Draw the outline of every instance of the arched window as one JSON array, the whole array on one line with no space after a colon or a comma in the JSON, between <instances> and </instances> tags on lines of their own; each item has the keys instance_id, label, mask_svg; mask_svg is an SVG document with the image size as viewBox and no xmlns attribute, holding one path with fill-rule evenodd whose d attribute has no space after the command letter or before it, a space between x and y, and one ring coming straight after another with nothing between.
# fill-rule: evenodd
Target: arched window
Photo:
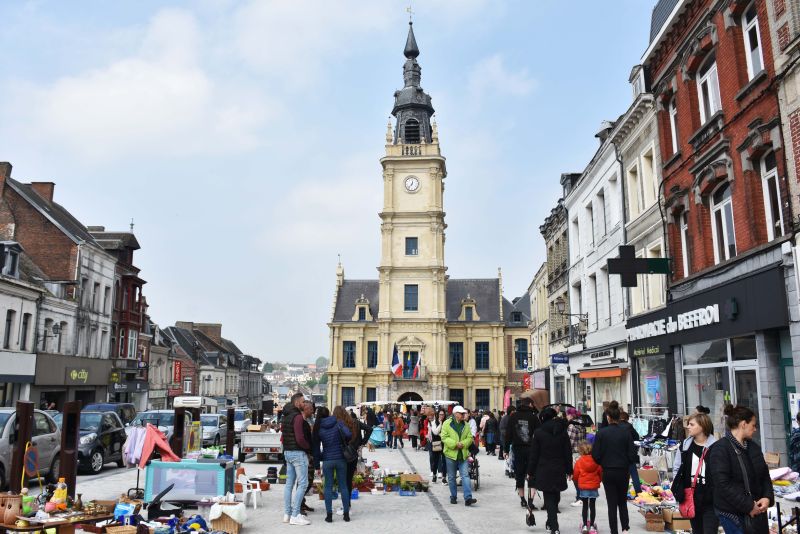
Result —
<instances>
[{"instance_id":1,"label":"arched window","mask_svg":"<svg viewBox=\"0 0 800 534\"><path fill-rule=\"evenodd\" d=\"M420 125L418 119L409 119L405 122L404 133L404 142L412 144L420 142Z\"/></svg>"},{"instance_id":2,"label":"arched window","mask_svg":"<svg viewBox=\"0 0 800 534\"><path fill-rule=\"evenodd\" d=\"M760 159L760 171L764 201L765 213L768 236L769 241L784 235L780 196L780 191L777 171L776 160L774 152L769 152Z\"/></svg>"},{"instance_id":3,"label":"arched window","mask_svg":"<svg viewBox=\"0 0 800 534\"><path fill-rule=\"evenodd\" d=\"M741 17L741 24L745 48L745 53L747 62L748 78L751 81L757 74L763 70L763 61L761 51L760 31L758 25L757 11L755 2L752 2L744 12Z\"/></svg>"},{"instance_id":4,"label":"arched window","mask_svg":"<svg viewBox=\"0 0 800 534\"><path fill-rule=\"evenodd\" d=\"M714 192L711 200L712 230L714 245L715 263L727 260L736 255L736 249L734 225L730 187L729 183L725 182L718 187Z\"/></svg>"},{"instance_id":5,"label":"arched window","mask_svg":"<svg viewBox=\"0 0 800 534\"><path fill-rule=\"evenodd\" d=\"M706 123L717 111L721 110L721 101L720 97L717 67L713 53L706 61L704 65L699 70L697 76L697 86L701 123Z\"/></svg>"}]
</instances>

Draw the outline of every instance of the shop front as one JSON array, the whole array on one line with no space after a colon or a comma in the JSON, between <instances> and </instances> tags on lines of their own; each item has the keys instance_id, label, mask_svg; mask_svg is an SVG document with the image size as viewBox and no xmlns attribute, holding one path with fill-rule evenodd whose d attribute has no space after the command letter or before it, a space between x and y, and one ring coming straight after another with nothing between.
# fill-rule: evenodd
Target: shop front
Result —
<instances>
[{"instance_id":1,"label":"shop front","mask_svg":"<svg viewBox=\"0 0 800 534\"><path fill-rule=\"evenodd\" d=\"M140 379L123 379L109 384L110 394L111 399L115 402L132 402L138 411L143 411L147 409L149 384L146 380Z\"/></svg>"},{"instance_id":2,"label":"shop front","mask_svg":"<svg viewBox=\"0 0 800 534\"><path fill-rule=\"evenodd\" d=\"M569 355L566 353L557 353L550 356L551 366L549 372L552 380L551 389L551 402L556 403L572 403L573 400L570 394L571 390L571 377L569 371Z\"/></svg>"},{"instance_id":3,"label":"shop front","mask_svg":"<svg viewBox=\"0 0 800 534\"><path fill-rule=\"evenodd\" d=\"M61 410L66 401L80 400L84 405L93 402L105 402L108 397L107 385L112 365L111 361L107 359L91 358L41 353L37 355L34 384L31 388L30 399L39 406L55 404L55 409Z\"/></svg>"},{"instance_id":4,"label":"shop front","mask_svg":"<svg viewBox=\"0 0 800 534\"><path fill-rule=\"evenodd\" d=\"M723 408L728 403L746 405L758 414L759 430L756 438L767 451L785 452L786 380L795 380L782 370L781 362L791 357L788 308L782 266L772 266L672 301L665 308L629 319L627 326L633 365L634 402L637 413L659 413L667 409L671 415L692 413L698 404L710 408L716 434L720 436L724 429Z\"/></svg>"},{"instance_id":5,"label":"shop front","mask_svg":"<svg viewBox=\"0 0 800 534\"><path fill-rule=\"evenodd\" d=\"M29 400L31 384L35 381L36 354L5 351L0 351L0 368L2 372L0 376L0 406L13 406L17 400Z\"/></svg>"},{"instance_id":6,"label":"shop front","mask_svg":"<svg viewBox=\"0 0 800 534\"><path fill-rule=\"evenodd\" d=\"M570 356L570 369L574 394L574 406L583 413L587 413L596 421L601 418L606 407L612 400L616 400L623 409L629 404L630 381L625 346L620 344L609 345L611 346L595 347Z\"/></svg>"}]
</instances>

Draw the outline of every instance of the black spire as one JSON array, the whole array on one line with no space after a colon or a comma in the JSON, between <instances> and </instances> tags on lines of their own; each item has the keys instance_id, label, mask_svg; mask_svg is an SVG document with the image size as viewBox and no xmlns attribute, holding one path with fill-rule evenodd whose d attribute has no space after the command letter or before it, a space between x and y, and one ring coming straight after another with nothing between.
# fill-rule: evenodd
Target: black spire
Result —
<instances>
[{"instance_id":1,"label":"black spire","mask_svg":"<svg viewBox=\"0 0 800 534\"><path fill-rule=\"evenodd\" d=\"M421 68L416 59L420 53L413 30L413 23L409 21L409 30L404 52L406 59L403 69L404 88L395 92L395 103L392 113L396 118L395 141L412 144L432 141L431 132L431 118L434 112L431 102L431 97L421 89Z\"/></svg>"},{"instance_id":2,"label":"black spire","mask_svg":"<svg viewBox=\"0 0 800 534\"><path fill-rule=\"evenodd\" d=\"M405 57L409 59L416 59L419 55L419 51L414 34L413 29L413 22L409 22L409 30L404 52Z\"/></svg>"}]
</instances>

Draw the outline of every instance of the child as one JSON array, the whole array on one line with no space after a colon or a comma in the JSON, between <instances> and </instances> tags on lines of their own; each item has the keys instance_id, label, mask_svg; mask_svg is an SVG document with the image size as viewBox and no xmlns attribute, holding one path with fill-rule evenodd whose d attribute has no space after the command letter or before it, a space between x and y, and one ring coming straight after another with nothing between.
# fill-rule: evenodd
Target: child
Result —
<instances>
[{"instance_id":1,"label":"child","mask_svg":"<svg viewBox=\"0 0 800 534\"><path fill-rule=\"evenodd\" d=\"M591 455L592 447L588 442L581 442L577 447L580 457L575 464L573 473L573 477L578 489L578 495L582 503L582 534L596 534L597 530L595 522L596 515L595 510L596 499L599 495L598 489L599 489L602 477L602 469L594 460Z\"/></svg>"}]
</instances>

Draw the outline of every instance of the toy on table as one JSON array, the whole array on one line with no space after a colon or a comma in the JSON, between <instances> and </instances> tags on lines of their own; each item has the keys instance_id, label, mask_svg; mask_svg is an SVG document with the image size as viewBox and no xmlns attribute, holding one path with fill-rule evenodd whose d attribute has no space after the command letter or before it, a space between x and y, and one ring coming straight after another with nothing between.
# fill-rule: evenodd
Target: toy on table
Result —
<instances>
[{"instance_id":1,"label":"toy on table","mask_svg":"<svg viewBox=\"0 0 800 534\"><path fill-rule=\"evenodd\" d=\"M64 477L59 478L52 496L45 506L45 512L65 511L67 507L67 485Z\"/></svg>"}]
</instances>

